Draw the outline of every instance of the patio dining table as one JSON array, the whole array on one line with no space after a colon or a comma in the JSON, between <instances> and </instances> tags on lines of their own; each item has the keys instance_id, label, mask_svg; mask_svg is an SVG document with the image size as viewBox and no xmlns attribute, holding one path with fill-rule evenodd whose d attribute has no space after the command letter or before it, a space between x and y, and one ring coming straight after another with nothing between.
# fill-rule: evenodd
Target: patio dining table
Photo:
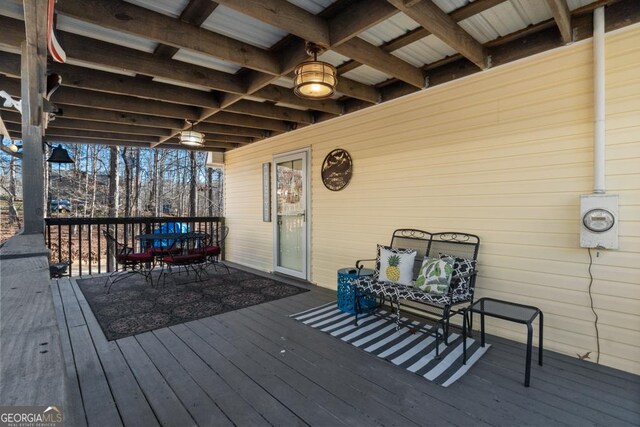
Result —
<instances>
[{"instance_id":1,"label":"patio dining table","mask_svg":"<svg viewBox=\"0 0 640 427\"><path fill-rule=\"evenodd\" d=\"M156 260L162 265L162 269L158 279L158 285L161 278L166 276L165 264L169 265L169 273L171 270L171 266L184 267L188 273L190 267L195 272L196 277L200 277L201 271L195 266L201 264L202 260L189 255L191 250L203 247L209 235L204 232L190 232L182 233L152 233L137 235L136 237L140 242L140 248L145 251L153 248L160 249L155 256ZM167 261L165 257L169 257L172 261Z\"/></svg>"},{"instance_id":2,"label":"patio dining table","mask_svg":"<svg viewBox=\"0 0 640 427\"><path fill-rule=\"evenodd\" d=\"M152 248L161 248L168 249L173 247L177 247L183 250L193 249L199 247L208 236L208 234L204 232L188 232L184 233L152 233L137 235L135 239L139 240L141 249L146 250ZM159 240L159 244L155 243Z\"/></svg>"}]
</instances>

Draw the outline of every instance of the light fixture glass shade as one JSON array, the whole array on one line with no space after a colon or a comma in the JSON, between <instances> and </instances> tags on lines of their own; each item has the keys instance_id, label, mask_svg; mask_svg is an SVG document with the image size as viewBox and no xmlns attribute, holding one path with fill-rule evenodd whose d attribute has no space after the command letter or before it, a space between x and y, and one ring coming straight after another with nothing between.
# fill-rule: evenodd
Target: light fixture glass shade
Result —
<instances>
[{"instance_id":1,"label":"light fixture glass shade","mask_svg":"<svg viewBox=\"0 0 640 427\"><path fill-rule=\"evenodd\" d=\"M188 131L182 131L180 135L180 144L191 146L203 146L204 142L204 134L200 132L193 131L192 129Z\"/></svg>"},{"instance_id":2,"label":"light fixture glass shade","mask_svg":"<svg viewBox=\"0 0 640 427\"><path fill-rule=\"evenodd\" d=\"M337 84L337 69L330 64L320 61L315 60L301 63L295 68L294 85L294 93L298 96L303 98L318 99L330 98L335 92L335 88Z\"/></svg>"}]
</instances>

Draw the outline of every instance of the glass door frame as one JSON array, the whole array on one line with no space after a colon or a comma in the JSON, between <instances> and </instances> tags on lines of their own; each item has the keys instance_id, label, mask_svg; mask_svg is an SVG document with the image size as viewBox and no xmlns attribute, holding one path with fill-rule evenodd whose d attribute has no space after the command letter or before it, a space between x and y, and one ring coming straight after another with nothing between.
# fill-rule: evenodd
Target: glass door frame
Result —
<instances>
[{"instance_id":1,"label":"glass door frame","mask_svg":"<svg viewBox=\"0 0 640 427\"><path fill-rule=\"evenodd\" d=\"M272 160L273 164L272 171L272 207L273 229L273 271L279 273L309 281L311 258L311 217L310 210L311 196L310 149L307 148L274 155ZM298 159L302 159L304 176L303 181L304 187L305 221L303 241L304 250L302 271L298 271L279 266L279 248L280 240L278 224L277 176L277 165L278 163Z\"/></svg>"}]
</instances>

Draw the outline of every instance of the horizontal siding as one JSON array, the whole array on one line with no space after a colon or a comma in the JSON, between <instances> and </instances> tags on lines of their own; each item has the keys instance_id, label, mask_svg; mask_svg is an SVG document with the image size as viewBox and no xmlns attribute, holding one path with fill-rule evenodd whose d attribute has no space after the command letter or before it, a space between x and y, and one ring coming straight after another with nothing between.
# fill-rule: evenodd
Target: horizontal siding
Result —
<instances>
[{"instance_id":1,"label":"horizontal siding","mask_svg":"<svg viewBox=\"0 0 640 427\"><path fill-rule=\"evenodd\" d=\"M232 261L268 271L272 270L273 223L262 223L261 164L272 160L273 155L308 146L311 153L312 281L323 287L336 288L336 269L353 264L355 259L375 257L375 244L388 242L394 228L411 227L435 231L455 230L477 234L482 238L479 260L478 296L490 296L539 306L546 315L545 341L547 348L573 355L592 352L591 360L595 360L596 343L593 313L589 305L588 251L579 248L579 195L592 192L592 45L588 40L481 73L355 113L229 152L226 159L226 216L232 229L226 257ZM593 305L598 314L602 363L640 374L640 138L640 25L606 35L607 191L620 196L620 250L593 252ZM338 147L348 150L355 162L352 182L339 193L324 189L319 172L325 154ZM499 321L489 321L491 332L520 341L525 337L521 326Z\"/></svg>"}]
</instances>

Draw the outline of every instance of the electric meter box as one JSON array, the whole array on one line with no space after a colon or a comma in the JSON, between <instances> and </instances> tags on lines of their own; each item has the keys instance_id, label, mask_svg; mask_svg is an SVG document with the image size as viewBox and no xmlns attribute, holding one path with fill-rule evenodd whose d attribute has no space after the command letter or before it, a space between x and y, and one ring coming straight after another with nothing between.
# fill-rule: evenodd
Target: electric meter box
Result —
<instances>
[{"instance_id":1,"label":"electric meter box","mask_svg":"<svg viewBox=\"0 0 640 427\"><path fill-rule=\"evenodd\" d=\"M614 249L618 249L618 195L596 194L580 195L580 246L584 248Z\"/></svg>"}]
</instances>

